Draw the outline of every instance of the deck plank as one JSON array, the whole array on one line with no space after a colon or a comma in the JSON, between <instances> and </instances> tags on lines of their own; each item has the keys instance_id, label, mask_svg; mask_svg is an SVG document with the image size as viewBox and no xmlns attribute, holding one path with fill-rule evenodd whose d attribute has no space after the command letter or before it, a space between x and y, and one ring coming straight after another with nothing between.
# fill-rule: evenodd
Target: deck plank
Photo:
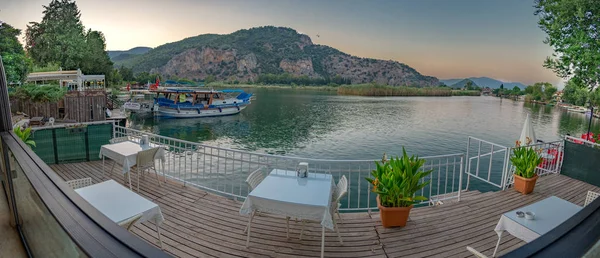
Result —
<instances>
[{"instance_id":1,"label":"deck plank","mask_svg":"<svg viewBox=\"0 0 600 258\"><path fill-rule=\"evenodd\" d=\"M338 225L345 244L340 244L335 233L331 231L326 232L325 256L330 257L470 257L466 245L491 256L498 238L493 230L502 213L524 206L554 195L582 206L587 190L600 191L598 187L560 175L549 175L540 178L533 194L524 196L511 189L494 192L469 191L462 193L463 197L460 202L450 201L438 206L413 208L407 227L389 229L381 227L379 213L342 213L342 220ZM290 240L286 239L285 219L281 217L265 214L256 217L253 223L251 244L249 248L245 247L246 236L243 232L249 217L239 215L241 200L233 200L210 193L190 185L185 186L177 181L168 179L159 187L155 175L150 173L140 180L140 194L159 205L166 220L161 227L165 252L177 257L314 257L320 254L321 226L317 223L306 223L304 239L298 240L301 223L290 222ZM119 165L110 173L111 161L106 161L107 176L102 178L102 161L51 165L54 171L65 180L89 177L96 183L112 179L128 187ZM152 244L158 246L158 241L154 225L150 221L133 227L132 233ZM522 241L505 233L500 246L499 254L505 253L524 245ZM137 181L133 172L132 181L135 190Z\"/></svg>"}]
</instances>

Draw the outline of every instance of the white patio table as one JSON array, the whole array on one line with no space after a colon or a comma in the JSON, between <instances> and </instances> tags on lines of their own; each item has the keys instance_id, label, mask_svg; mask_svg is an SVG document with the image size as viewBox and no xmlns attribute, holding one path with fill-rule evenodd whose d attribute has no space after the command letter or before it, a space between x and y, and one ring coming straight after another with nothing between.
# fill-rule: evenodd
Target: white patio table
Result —
<instances>
[{"instance_id":1,"label":"white patio table","mask_svg":"<svg viewBox=\"0 0 600 258\"><path fill-rule=\"evenodd\" d=\"M503 214L500 219L495 229L499 238L496 246L494 250L493 257L495 257L503 232L506 231L512 235L526 242L530 242L542 235L550 231L571 217L583 208L565 200L559 198L554 195L545 199L529 205ZM519 218L516 213L518 211L527 212L527 211L535 213L535 219L529 220L524 217Z\"/></svg>"},{"instance_id":2,"label":"white patio table","mask_svg":"<svg viewBox=\"0 0 600 258\"><path fill-rule=\"evenodd\" d=\"M161 248L162 248L162 241L160 231L160 226L164 220L160 207L156 204L148 200L113 180L108 180L103 182L74 190L94 207L114 222L118 224L140 214L142 215L136 224L151 220L155 223Z\"/></svg>"},{"instance_id":3,"label":"white patio table","mask_svg":"<svg viewBox=\"0 0 600 258\"><path fill-rule=\"evenodd\" d=\"M143 150L146 150L151 148L160 147L158 151L155 156L155 159L159 159L160 161L161 168L165 182L166 182L166 178L164 170L165 154L165 150L162 146L151 143L145 146L142 146L138 143L130 141L125 141L117 143L102 145L99 155L102 159L103 162L102 167L103 179L105 171L104 166L105 157L109 158L122 166L122 172L123 174L127 173L128 175L129 186L131 190L132 189L130 173L129 172L132 167L136 165L137 153Z\"/></svg>"},{"instance_id":4,"label":"white patio table","mask_svg":"<svg viewBox=\"0 0 600 258\"><path fill-rule=\"evenodd\" d=\"M325 228L332 230L334 229L332 217L330 210L332 190L335 186L331 174L325 174L309 173L306 178L298 178L295 171L280 170L275 169L252 191L248 195L240 210L240 214L245 215L250 214L248 225L246 246L249 245L252 218L257 211L301 219L316 221L320 221L322 226L321 258L324 254L325 232Z\"/></svg>"}]
</instances>

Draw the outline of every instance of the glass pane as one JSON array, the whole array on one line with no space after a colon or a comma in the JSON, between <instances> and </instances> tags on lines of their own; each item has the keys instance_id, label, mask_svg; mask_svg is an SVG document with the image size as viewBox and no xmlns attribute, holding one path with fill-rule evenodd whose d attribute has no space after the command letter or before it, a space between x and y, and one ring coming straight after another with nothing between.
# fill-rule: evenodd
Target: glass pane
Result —
<instances>
[{"instance_id":1,"label":"glass pane","mask_svg":"<svg viewBox=\"0 0 600 258\"><path fill-rule=\"evenodd\" d=\"M29 247L35 257L86 257L86 256L63 229L46 207L24 173L21 167L9 149L9 158L11 171L13 175L12 181L14 186L16 206L20 223Z\"/></svg>"}]
</instances>

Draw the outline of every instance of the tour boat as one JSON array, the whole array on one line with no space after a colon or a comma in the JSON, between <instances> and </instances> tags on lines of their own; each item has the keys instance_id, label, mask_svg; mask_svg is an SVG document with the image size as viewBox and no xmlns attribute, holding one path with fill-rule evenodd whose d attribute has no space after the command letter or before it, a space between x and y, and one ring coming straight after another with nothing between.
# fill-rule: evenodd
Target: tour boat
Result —
<instances>
[{"instance_id":1,"label":"tour boat","mask_svg":"<svg viewBox=\"0 0 600 258\"><path fill-rule=\"evenodd\" d=\"M178 118L192 118L205 117L222 116L238 114L251 103L252 94L244 92L243 90L223 90L221 91L209 90L171 89L164 90L152 90L156 95L153 107L154 116Z\"/></svg>"}]
</instances>

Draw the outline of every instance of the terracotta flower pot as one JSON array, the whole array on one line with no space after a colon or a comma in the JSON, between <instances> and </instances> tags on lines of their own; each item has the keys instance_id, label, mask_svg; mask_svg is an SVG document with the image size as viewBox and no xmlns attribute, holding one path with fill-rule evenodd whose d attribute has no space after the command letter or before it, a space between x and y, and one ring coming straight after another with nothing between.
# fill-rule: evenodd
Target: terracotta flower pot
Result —
<instances>
[{"instance_id":1,"label":"terracotta flower pot","mask_svg":"<svg viewBox=\"0 0 600 258\"><path fill-rule=\"evenodd\" d=\"M530 193L533 192L538 176L537 173L534 177L530 178L527 178L521 177L515 174L514 177L514 186L515 190L525 195Z\"/></svg>"},{"instance_id":2,"label":"terracotta flower pot","mask_svg":"<svg viewBox=\"0 0 600 258\"><path fill-rule=\"evenodd\" d=\"M377 203L380 213L380 215L383 227L389 228L390 227L404 227L408 219L410 211L414 205L407 207L386 207L382 206L380 200L379 196L377 196Z\"/></svg>"}]
</instances>

